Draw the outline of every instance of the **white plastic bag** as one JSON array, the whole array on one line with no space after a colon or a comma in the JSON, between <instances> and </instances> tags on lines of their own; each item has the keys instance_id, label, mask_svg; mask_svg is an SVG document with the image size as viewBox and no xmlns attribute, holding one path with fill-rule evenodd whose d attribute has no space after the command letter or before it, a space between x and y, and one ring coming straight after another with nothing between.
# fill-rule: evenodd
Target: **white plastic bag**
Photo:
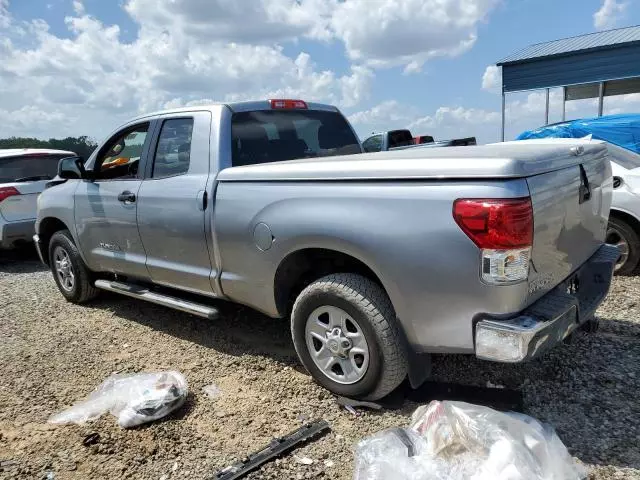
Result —
<instances>
[{"instance_id":1,"label":"white plastic bag","mask_svg":"<svg viewBox=\"0 0 640 480\"><path fill-rule=\"evenodd\" d=\"M407 433L402 442L397 429L386 430L364 440L359 443L356 450L355 480L389 480L393 479L430 480L580 480L587 477L586 471L575 463L553 429L528 416L515 413L502 413L486 407L460 402L434 401L427 405L419 407L412 416L410 428L401 430Z\"/></svg>"},{"instance_id":2,"label":"white plastic bag","mask_svg":"<svg viewBox=\"0 0 640 480\"><path fill-rule=\"evenodd\" d=\"M188 389L187 382L183 375L176 371L122 375L115 374L109 377L84 400L49 418L49 423L83 423L96 419L108 411L118 418L118 424L124 428L131 427L162 418L182 405L187 397Z\"/></svg>"}]
</instances>

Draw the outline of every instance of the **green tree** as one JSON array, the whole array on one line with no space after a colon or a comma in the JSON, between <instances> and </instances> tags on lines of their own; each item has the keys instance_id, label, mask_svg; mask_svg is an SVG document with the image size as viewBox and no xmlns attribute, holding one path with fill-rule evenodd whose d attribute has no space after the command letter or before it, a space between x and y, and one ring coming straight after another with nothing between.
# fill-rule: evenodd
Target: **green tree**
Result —
<instances>
[{"instance_id":1,"label":"green tree","mask_svg":"<svg viewBox=\"0 0 640 480\"><path fill-rule=\"evenodd\" d=\"M22 137L13 137L0 139L0 149L9 148L47 148L72 151L86 159L90 156L93 151L97 146L95 141L87 136L80 136L78 137L69 137L62 139L58 139L52 138L48 140L42 140L34 138Z\"/></svg>"}]
</instances>

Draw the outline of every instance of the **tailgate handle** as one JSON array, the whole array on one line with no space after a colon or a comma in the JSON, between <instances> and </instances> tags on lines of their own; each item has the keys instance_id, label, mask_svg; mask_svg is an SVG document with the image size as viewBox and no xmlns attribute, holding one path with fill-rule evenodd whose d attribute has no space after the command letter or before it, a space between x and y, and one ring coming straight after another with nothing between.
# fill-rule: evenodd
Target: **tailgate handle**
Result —
<instances>
[{"instance_id":1,"label":"tailgate handle","mask_svg":"<svg viewBox=\"0 0 640 480\"><path fill-rule=\"evenodd\" d=\"M579 189L579 204L589 201L591 197L591 192L587 175L585 170L583 166L579 164L581 183Z\"/></svg>"}]
</instances>

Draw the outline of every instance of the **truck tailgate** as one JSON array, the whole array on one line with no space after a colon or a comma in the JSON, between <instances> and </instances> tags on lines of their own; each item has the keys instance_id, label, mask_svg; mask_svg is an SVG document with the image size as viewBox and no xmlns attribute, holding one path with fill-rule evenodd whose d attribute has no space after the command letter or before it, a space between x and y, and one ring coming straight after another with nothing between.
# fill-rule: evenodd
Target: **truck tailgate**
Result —
<instances>
[{"instance_id":1,"label":"truck tailgate","mask_svg":"<svg viewBox=\"0 0 640 480\"><path fill-rule=\"evenodd\" d=\"M585 262L604 243L612 197L612 179L611 168L605 148L591 149L577 149L576 153L580 163L558 170L528 177L527 181L532 201L534 217L534 236L530 268L527 304L535 301L569 276Z\"/></svg>"}]
</instances>

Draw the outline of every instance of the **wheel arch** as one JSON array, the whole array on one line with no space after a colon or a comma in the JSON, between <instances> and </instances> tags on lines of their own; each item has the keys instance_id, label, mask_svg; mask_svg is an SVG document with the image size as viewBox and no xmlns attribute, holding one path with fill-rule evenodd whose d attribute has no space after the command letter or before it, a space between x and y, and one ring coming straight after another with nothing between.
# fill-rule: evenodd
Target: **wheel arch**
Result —
<instances>
[{"instance_id":1,"label":"wheel arch","mask_svg":"<svg viewBox=\"0 0 640 480\"><path fill-rule=\"evenodd\" d=\"M612 216L621 220L628 224L640 238L640 219L628 212L624 210L612 207L610 211L610 217Z\"/></svg>"},{"instance_id":2,"label":"wheel arch","mask_svg":"<svg viewBox=\"0 0 640 480\"><path fill-rule=\"evenodd\" d=\"M70 230L68 226L61 220L55 217L46 217L39 221L38 233L43 249L43 259L48 266L50 264L49 251L49 244L52 236L57 232L63 230Z\"/></svg>"},{"instance_id":3,"label":"wheel arch","mask_svg":"<svg viewBox=\"0 0 640 480\"><path fill-rule=\"evenodd\" d=\"M337 273L353 273L361 275L377 283L385 292L391 298L381 279L367 263L354 256L335 249L310 247L296 250L285 256L277 267L274 278L274 289L275 301L278 312L283 317L289 314L296 297L307 285L324 276Z\"/></svg>"}]
</instances>

